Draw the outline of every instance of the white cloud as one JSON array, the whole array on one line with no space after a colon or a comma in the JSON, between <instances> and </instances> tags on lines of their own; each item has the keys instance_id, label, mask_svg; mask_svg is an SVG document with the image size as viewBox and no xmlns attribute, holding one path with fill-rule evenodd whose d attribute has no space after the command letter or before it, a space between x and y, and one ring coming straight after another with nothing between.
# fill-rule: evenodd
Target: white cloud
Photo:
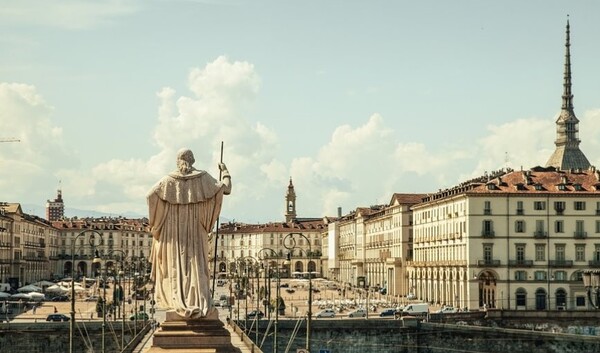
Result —
<instances>
[{"instance_id":1,"label":"white cloud","mask_svg":"<svg viewBox=\"0 0 600 353\"><path fill-rule=\"evenodd\" d=\"M40 198L44 201L49 189L53 190L57 187L59 178L55 172L59 168L69 165L77 164L77 157L67 149L63 142L62 128L53 125L50 119L53 113L53 107L47 104L39 94L34 86L15 83L0 83L0 124L3 128L0 138L17 137L21 142L2 143L0 157L0 187L4 201L11 201L18 200L21 195L26 195Z\"/></svg>"},{"instance_id":2,"label":"white cloud","mask_svg":"<svg viewBox=\"0 0 600 353\"><path fill-rule=\"evenodd\" d=\"M42 0L21 0L8 2L4 1L0 7L0 20L5 24L14 24L24 26L29 26L33 25L40 26L57 27L71 30L76 29L85 29L108 23L114 18L130 14L139 10L140 1L136 0L54 0L50 1Z\"/></svg>"},{"instance_id":3,"label":"white cloud","mask_svg":"<svg viewBox=\"0 0 600 353\"><path fill-rule=\"evenodd\" d=\"M277 158L279 143L278 134L266 125L246 118L260 89L260 79L252 64L220 57L201 68L191 69L188 79L190 96L181 95L168 86L157 92L159 106L154 135L155 149L145 157L99 161L90 168L82 168L73 147L65 144L62 129L51 122L54 108L44 101L33 85L0 83L0 122L4 128L2 137L18 137L23 142L2 144L0 152L0 191L7 202L39 203L53 196L58 180L62 180L63 195L69 207L117 213L132 212L147 214L146 193L158 179L175 168L175 154L178 149L185 146L194 150L197 168L207 170L216 177L221 141L225 141L223 157L233 176L234 190L224 203L223 216L248 222L283 220L285 194L289 178L293 177L298 197L298 216L303 217L318 217L336 214L339 206L345 213L358 207L387 203L394 192L433 192L439 188L451 187L460 182L504 166L507 151L510 166L517 169L522 165L526 168L544 164L554 148L555 128L553 119L519 119L481 129L473 128L467 140L459 140L452 136L438 144L430 144L426 141L398 141L397 134L379 114L373 114L359 126L341 125L331 133L330 141L320 148L315 156L297 156L288 165ZM589 155L600 147L600 110L585 112L580 125L583 151Z\"/></svg>"}]
</instances>

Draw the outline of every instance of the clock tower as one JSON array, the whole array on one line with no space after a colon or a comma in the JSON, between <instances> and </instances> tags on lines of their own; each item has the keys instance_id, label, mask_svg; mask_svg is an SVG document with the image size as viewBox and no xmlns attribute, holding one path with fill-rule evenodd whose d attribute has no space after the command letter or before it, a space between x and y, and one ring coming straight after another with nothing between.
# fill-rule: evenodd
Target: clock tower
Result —
<instances>
[{"instance_id":1,"label":"clock tower","mask_svg":"<svg viewBox=\"0 0 600 353\"><path fill-rule=\"evenodd\" d=\"M296 195L294 189L294 188L291 177L290 176L290 181L288 187L286 195L286 209L285 216L286 222L290 222L294 220L296 217Z\"/></svg>"}]
</instances>

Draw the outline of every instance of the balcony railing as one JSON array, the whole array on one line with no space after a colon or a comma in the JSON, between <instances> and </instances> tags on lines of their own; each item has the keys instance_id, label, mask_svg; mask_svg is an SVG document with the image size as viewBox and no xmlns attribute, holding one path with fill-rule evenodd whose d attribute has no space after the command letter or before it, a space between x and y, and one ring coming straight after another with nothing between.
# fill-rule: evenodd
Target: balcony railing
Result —
<instances>
[{"instance_id":1,"label":"balcony railing","mask_svg":"<svg viewBox=\"0 0 600 353\"><path fill-rule=\"evenodd\" d=\"M517 215L522 215L524 214L524 210L522 209L517 209L516 212Z\"/></svg>"},{"instance_id":2,"label":"balcony railing","mask_svg":"<svg viewBox=\"0 0 600 353\"><path fill-rule=\"evenodd\" d=\"M533 260L509 260L509 266L516 267L532 267L533 265Z\"/></svg>"},{"instance_id":3,"label":"balcony railing","mask_svg":"<svg viewBox=\"0 0 600 353\"><path fill-rule=\"evenodd\" d=\"M487 259L483 259L485 260L478 260L478 266L493 267L498 267L501 265L501 261L499 260Z\"/></svg>"},{"instance_id":4,"label":"balcony railing","mask_svg":"<svg viewBox=\"0 0 600 353\"><path fill-rule=\"evenodd\" d=\"M481 236L486 238L490 238L495 236L495 232L492 230L482 230L481 235Z\"/></svg>"},{"instance_id":5,"label":"balcony railing","mask_svg":"<svg viewBox=\"0 0 600 353\"><path fill-rule=\"evenodd\" d=\"M581 231L575 231L574 234L574 238L578 239L582 239L587 238L587 232Z\"/></svg>"},{"instance_id":6,"label":"balcony railing","mask_svg":"<svg viewBox=\"0 0 600 353\"><path fill-rule=\"evenodd\" d=\"M595 268L600 268L600 260L590 260L588 263L589 266Z\"/></svg>"},{"instance_id":7,"label":"balcony railing","mask_svg":"<svg viewBox=\"0 0 600 353\"><path fill-rule=\"evenodd\" d=\"M549 266L552 267L572 267L573 265L573 261L571 260L550 260L549 262Z\"/></svg>"},{"instance_id":8,"label":"balcony railing","mask_svg":"<svg viewBox=\"0 0 600 353\"><path fill-rule=\"evenodd\" d=\"M484 215L490 215L492 214L492 210L490 209L484 209Z\"/></svg>"},{"instance_id":9,"label":"balcony railing","mask_svg":"<svg viewBox=\"0 0 600 353\"><path fill-rule=\"evenodd\" d=\"M546 238L547 236L547 232L539 230L534 231L534 234L533 234L535 238Z\"/></svg>"}]
</instances>

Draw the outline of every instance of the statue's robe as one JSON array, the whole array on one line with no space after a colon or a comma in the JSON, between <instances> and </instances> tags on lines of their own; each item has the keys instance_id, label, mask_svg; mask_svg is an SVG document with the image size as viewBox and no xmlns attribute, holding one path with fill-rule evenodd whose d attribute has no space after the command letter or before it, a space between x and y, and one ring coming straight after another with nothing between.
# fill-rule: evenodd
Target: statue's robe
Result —
<instances>
[{"instance_id":1,"label":"statue's robe","mask_svg":"<svg viewBox=\"0 0 600 353\"><path fill-rule=\"evenodd\" d=\"M152 278L155 284L155 298L159 306L168 309L174 309L177 314L186 319L206 317L213 308L210 287L210 276L208 264L208 234L213 228L221 210L223 195L227 187L204 171L195 170L185 175L175 172L164 177L152 188L147 197L149 208L149 221L153 242L150 260L152 264Z\"/></svg>"}]
</instances>

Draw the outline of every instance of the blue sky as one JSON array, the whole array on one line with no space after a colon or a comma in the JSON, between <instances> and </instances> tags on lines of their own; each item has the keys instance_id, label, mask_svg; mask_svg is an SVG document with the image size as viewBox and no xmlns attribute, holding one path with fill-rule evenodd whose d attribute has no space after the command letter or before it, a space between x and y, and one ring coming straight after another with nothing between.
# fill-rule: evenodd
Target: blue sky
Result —
<instances>
[{"instance_id":1,"label":"blue sky","mask_svg":"<svg viewBox=\"0 0 600 353\"><path fill-rule=\"evenodd\" d=\"M175 152L181 147L190 147L196 155L196 167L216 175L220 141L225 141L224 159L233 175L234 191L225 201L223 215L243 222L283 221L285 191L291 176L297 189L299 217L334 215L340 206L345 213L357 207L389 202L393 192L433 192L506 165L516 169L545 164L554 148L554 120L561 103L566 14L570 14L574 104L580 123L581 148L593 165L600 165L600 70L597 63L600 3L593 1L228 1L126 0L70 1L0 1L0 42L4 48L0 61L0 137L20 137L21 143L0 143L0 201L45 205L61 186L67 207L115 213L146 214L145 194L160 177L174 168Z\"/></svg>"}]
</instances>

